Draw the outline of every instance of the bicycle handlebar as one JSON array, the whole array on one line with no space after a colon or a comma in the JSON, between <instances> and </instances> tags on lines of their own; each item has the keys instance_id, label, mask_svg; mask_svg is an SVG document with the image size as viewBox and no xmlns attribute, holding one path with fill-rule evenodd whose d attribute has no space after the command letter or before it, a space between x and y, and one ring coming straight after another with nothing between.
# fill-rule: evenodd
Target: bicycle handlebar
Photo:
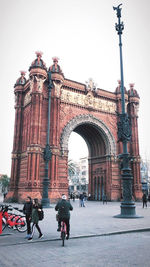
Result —
<instances>
[{"instance_id":1,"label":"bicycle handlebar","mask_svg":"<svg viewBox=\"0 0 150 267\"><path fill-rule=\"evenodd\" d=\"M10 205L0 205L0 211L6 211L11 210L12 211L14 209L20 212L23 212L23 210L18 208L19 207L14 207Z\"/></svg>"}]
</instances>

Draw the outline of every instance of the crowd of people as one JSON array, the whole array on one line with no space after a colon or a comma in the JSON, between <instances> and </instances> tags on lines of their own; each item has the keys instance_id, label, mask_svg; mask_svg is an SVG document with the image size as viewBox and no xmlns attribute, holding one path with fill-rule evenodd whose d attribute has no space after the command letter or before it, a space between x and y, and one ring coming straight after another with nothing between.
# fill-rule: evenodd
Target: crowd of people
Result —
<instances>
[{"instance_id":1,"label":"crowd of people","mask_svg":"<svg viewBox=\"0 0 150 267\"><path fill-rule=\"evenodd\" d=\"M90 198L87 197L87 193L85 192L79 192L81 193L77 192L78 193L74 192L71 192L69 195L69 199L73 199L71 200L75 201L75 199L79 199L79 206L81 207L85 207L85 201Z\"/></svg>"}]
</instances>

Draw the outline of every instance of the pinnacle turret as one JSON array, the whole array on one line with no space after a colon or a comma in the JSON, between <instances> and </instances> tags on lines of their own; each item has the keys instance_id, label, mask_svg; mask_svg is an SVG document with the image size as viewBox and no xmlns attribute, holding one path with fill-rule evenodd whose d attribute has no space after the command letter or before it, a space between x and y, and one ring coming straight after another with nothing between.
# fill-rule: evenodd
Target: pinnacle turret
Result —
<instances>
[{"instance_id":1,"label":"pinnacle turret","mask_svg":"<svg viewBox=\"0 0 150 267\"><path fill-rule=\"evenodd\" d=\"M45 62L42 60L42 54L44 54L40 51L36 51L35 53L37 56L37 57L32 63L29 69L29 71L33 68L41 68L47 70Z\"/></svg>"},{"instance_id":2,"label":"pinnacle turret","mask_svg":"<svg viewBox=\"0 0 150 267\"><path fill-rule=\"evenodd\" d=\"M59 58L58 57L54 57L52 58L53 60L53 64L54 65L50 66L49 70L53 73L56 73L63 74L61 69L59 65L58 66L58 62Z\"/></svg>"},{"instance_id":3,"label":"pinnacle turret","mask_svg":"<svg viewBox=\"0 0 150 267\"><path fill-rule=\"evenodd\" d=\"M14 86L15 87L19 85L25 85L26 81L25 74L27 73L24 71L20 71L21 75L17 80Z\"/></svg>"}]
</instances>

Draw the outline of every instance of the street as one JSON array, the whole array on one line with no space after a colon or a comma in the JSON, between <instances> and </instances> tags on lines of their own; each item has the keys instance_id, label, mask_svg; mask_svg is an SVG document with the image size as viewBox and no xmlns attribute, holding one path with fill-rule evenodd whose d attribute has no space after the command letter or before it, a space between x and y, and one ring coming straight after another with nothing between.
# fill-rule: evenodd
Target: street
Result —
<instances>
[{"instance_id":1,"label":"street","mask_svg":"<svg viewBox=\"0 0 150 267\"><path fill-rule=\"evenodd\" d=\"M112 236L107 236L84 238L75 239L71 239L65 242L65 247L61 247L61 240L55 241L43 241L35 243L29 243L18 245L10 245L0 248L1 253L0 264L1 267L11 267L15 266L30 267L30 266L37 267L44 267L51 266L55 267L59 266L66 267L80 267L89 266L94 267L100 266L104 267L108 266L113 267L113 266L120 267L140 266L148 267L150 266L149 261L150 233L150 232L146 232L142 233L138 233L124 234Z\"/></svg>"},{"instance_id":2,"label":"street","mask_svg":"<svg viewBox=\"0 0 150 267\"><path fill-rule=\"evenodd\" d=\"M144 216L138 219L117 219L113 217L120 212L120 202L109 202L103 206L102 202L86 202L86 207L84 208L79 207L79 203L76 199L76 202L72 202L74 209L71 213L71 234L70 239L65 241L65 247L62 247L60 237L60 233L56 231L57 227L57 223L55 217L56 213L53 204L50 209L44 209L45 217L40 223L44 238L39 240L37 231L35 234L32 242L30 242L24 238L27 233L20 233L7 228L0 237L0 267L27 267L31 266L36 267L44 267L50 266L55 267L59 266L66 267L82 267L87 266L94 267L100 266L131 267L129 266L149 267L150 227L150 206L148 203L148 208L142 209L142 203L136 203L137 214ZM13 204L13 206L22 206L18 204Z\"/></svg>"}]
</instances>

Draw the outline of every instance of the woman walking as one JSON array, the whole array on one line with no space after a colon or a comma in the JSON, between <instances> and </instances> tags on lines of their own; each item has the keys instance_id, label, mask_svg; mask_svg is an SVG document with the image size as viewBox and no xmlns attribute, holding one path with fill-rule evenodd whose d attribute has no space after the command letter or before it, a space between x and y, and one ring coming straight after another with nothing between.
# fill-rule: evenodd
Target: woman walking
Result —
<instances>
[{"instance_id":1,"label":"woman walking","mask_svg":"<svg viewBox=\"0 0 150 267\"><path fill-rule=\"evenodd\" d=\"M31 237L30 237L27 239L31 241L33 237L35 231L35 227L36 227L39 233L39 238L42 238L43 236L43 235L40 228L38 224L39 220L39 217L38 212L42 209L42 205L38 202L38 199L33 199L32 214L32 221L33 223L32 228L32 232Z\"/></svg>"}]
</instances>

